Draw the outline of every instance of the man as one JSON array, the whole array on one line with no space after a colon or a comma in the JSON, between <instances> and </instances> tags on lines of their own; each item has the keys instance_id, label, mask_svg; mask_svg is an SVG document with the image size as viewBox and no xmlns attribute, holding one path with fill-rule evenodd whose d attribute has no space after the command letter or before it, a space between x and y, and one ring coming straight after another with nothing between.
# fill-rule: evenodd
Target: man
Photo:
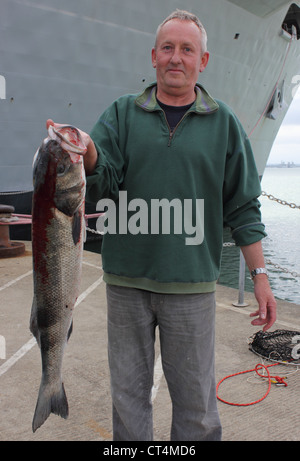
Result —
<instances>
[{"instance_id":1,"label":"man","mask_svg":"<svg viewBox=\"0 0 300 461\"><path fill-rule=\"evenodd\" d=\"M162 23L157 32L155 47L152 51L152 61L158 80L139 95L129 95L119 98L102 115L89 136L83 132L88 149L85 159L87 178L87 199L96 203L103 198L116 202L116 214L108 216L108 231L103 237L102 256L105 280L107 284L109 360L111 376L114 440L151 440L153 436L151 394L153 380L155 328L159 326L162 363L173 405L171 441L221 440L221 426L217 410L214 368L215 285L218 277L222 247L223 225L231 226L233 237L242 250L250 271L254 271L254 290L259 306L252 324L270 328L276 318L276 303L272 294L265 269L261 241L265 234L259 211L260 186L249 141L236 117L224 103L215 101L197 82L198 76L207 66L209 55L206 48L206 33L198 18L189 13L177 10ZM146 203L147 215L138 211ZM161 206L162 216L157 212L157 204ZM135 233L130 231L133 222Z\"/></svg>"}]
</instances>

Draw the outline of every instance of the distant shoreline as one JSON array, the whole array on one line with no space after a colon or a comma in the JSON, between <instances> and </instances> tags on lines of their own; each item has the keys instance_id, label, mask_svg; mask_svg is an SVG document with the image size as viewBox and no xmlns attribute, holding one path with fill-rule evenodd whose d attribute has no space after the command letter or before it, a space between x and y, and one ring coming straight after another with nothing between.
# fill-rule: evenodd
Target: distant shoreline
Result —
<instances>
[{"instance_id":1,"label":"distant shoreline","mask_svg":"<svg viewBox=\"0 0 300 461\"><path fill-rule=\"evenodd\" d=\"M286 162L282 162L278 164L267 164L266 167L267 168L300 168L300 164L295 164L294 162L290 162L284 163Z\"/></svg>"}]
</instances>

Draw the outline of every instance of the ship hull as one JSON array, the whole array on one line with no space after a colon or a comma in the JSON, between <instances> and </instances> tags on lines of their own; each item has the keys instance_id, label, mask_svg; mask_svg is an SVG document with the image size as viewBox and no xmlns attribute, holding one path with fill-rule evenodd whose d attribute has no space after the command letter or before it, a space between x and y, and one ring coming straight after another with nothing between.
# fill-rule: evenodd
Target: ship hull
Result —
<instances>
[{"instance_id":1,"label":"ship hull","mask_svg":"<svg viewBox=\"0 0 300 461\"><path fill-rule=\"evenodd\" d=\"M155 74L151 64L151 49L153 45L157 26L178 4L177 0L165 2L158 0L144 2L140 0L88 0L84 2L77 0L44 1L32 0L2 0L0 19L1 79L0 120L0 154L1 158L0 179L0 193L32 190L32 158L37 147L45 136L45 122L49 117L60 123L70 123L88 132L105 108L115 99L124 93L136 93L155 80ZM294 95L300 68L300 41L288 33L283 33L282 26L291 2L276 0L273 8L265 7L255 0L188 0L185 7L199 16L207 30L210 61L204 73L200 74L199 81L214 97L222 100L231 106L241 121L251 141L259 174L262 175L275 138Z\"/></svg>"}]
</instances>

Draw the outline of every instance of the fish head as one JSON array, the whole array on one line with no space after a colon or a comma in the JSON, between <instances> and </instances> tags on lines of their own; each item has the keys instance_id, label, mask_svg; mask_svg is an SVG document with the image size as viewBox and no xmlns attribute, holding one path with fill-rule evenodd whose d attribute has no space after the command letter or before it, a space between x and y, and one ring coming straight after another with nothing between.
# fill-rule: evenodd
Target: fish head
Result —
<instances>
[{"instance_id":1,"label":"fish head","mask_svg":"<svg viewBox=\"0 0 300 461\"><path fill-rule=\"evenodd\" d=\"M56 158L56 185L54 201L56 206L60 211L69 216L73 216L83 202L85 193L85 175L82 156L71 154L63 149L62 148L58 151L59 155Z\"/></svg>"},{"instance_id":2,"label":"fish head","mask_svg":"<svg viewBox=\"0 0 300 461\"><path fill-rule=\"evenodd\" d=\"M48 131L49 137L56 140L60 143L62 148L70 153L71 155L74 154L84 155L86 153L87 149L82 137L81 132L77 128L70 125L55 124L49 126ZM75 161L75 155L74 158Z\"/></svg>"},{"instance_id":3,"label":"fish head","mask_svg":"<svg viewBox=\"0 0 300 461\"><path fill-rule=\"evenodd\" d=\"M81 140L80 132L75 127L67 126L62 126L64 127L54 132L49 131L49 137L45 139L35 156L33 166L34 189L42 195L44 201L50 201L54 207L68 216L73 216L84 201L85 191L85 175L82 154L86 149Z\"/></svg>"}]
</instances>

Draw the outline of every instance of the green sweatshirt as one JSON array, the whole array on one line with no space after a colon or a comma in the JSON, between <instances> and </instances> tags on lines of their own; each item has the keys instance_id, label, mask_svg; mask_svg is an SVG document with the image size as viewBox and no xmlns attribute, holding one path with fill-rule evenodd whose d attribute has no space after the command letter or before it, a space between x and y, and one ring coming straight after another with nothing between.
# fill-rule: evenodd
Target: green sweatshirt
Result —
<instances>
[{"instance_id":1,"label":"green sweatshirt","mask_svg":"<svg viewBox=\"0 0 300 461\"><path fill-rule=\"evenodd\" d=\"M104 279L107 283L143 289L161 293L197 293L214 291L219 272L223 242L223 226L230 227L236 244L243 246L259 241L266 235L261 220L259 197L261 189L250 143L240 123L230 108L222 102L216 101L198 84L196 101L171 134L164 112L156 101L156 85L152 84L141 95L127 95L118 99L105 111L92 130L91 135L99 155L97 164L93 174L87 178L87 201L95 203L104 198L111 200L99 202L101 212L104 204L108 204L107 233L103 236L102 255Z\"/></svg>"}]
</instances>

